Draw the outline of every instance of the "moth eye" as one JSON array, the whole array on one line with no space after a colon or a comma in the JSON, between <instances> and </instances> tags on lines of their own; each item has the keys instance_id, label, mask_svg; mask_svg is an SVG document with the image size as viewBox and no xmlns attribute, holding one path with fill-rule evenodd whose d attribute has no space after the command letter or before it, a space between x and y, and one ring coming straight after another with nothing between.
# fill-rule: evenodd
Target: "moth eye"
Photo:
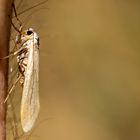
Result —
<instances>
[{"instance_id":1,"label":"moth eye","mask_svg":"<svg viewBox=\"0 0 140 140\"><path fill-rule=\"evenodd\" d=\"M31 31L27 31L27 35L30 35L34 32Z\"/></svg>"}]
</instances>

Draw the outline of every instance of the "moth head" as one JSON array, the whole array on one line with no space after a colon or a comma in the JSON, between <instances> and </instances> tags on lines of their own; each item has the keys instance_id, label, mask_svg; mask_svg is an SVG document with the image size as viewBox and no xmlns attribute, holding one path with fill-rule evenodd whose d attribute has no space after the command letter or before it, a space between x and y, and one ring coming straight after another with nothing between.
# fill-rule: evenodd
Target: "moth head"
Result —
<instances>
[{"instance_id":1,"label":"moth head","mask_svg":"<svg viewBox=\"0 0 140 140\"><path fill-rule=\"evenodd\" d=\"M29 41L27 40L32 41L33 41L33 42L38 44L38 38L39 38L37 34L32 28L27 28L29 29L25 30L21 33L21 41L24 42Z\"/></svg>"}]
</instances>

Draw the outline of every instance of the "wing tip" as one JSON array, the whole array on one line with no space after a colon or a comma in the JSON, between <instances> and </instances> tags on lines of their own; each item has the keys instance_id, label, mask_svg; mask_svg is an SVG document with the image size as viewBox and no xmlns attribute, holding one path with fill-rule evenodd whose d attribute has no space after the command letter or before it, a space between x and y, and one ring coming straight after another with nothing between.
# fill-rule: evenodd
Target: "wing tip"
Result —
<instances>
[{"instance_id":1,"label":"wing tip","mask_svg":"<svg viewBox=\"0 0 140 140\"><path fill-rule=\"evenodd\" d=\"M25 133L29 132L33 127L33 124L29 123L25 123L27 124L22 124L22 128Z\"/></svg>"},{"instance_id":2,"label":"wing tip","mask_svg":"<svg viewBox=\"0 0 140 140\"><path fill-rule=\"evenodd\" d=\"M21 116L21 125L24 132L26 133L32 130L33 127L37 118L37 116L34 118L26 118L25 116L24 120Z\"/></svg>"}]
</instances>

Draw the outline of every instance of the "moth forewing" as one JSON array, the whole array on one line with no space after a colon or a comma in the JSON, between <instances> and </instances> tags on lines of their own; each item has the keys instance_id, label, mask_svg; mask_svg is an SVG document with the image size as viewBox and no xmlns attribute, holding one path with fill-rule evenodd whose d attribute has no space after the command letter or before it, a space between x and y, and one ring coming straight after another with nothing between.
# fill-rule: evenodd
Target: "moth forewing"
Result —
<instances>
[{"instance_id":1,"label":"moth forewing","mask_svg":"<svg viewBox=\"0 0 140 140\"><path fill-rule=\"evenodd\" d=\"M21 105L21 121L22 127L25 133L31 130L38 116L39 110L40 110L39 95L39 58L38 41L38 37L36 33L34 31L31 39L30 39L26 42L28 46L27 45L28 50L27 65L25 72L25 76L23 88L23 91ZM23 36L24 37L20 39L27 38Z\"/></svg>"}]
</instances>

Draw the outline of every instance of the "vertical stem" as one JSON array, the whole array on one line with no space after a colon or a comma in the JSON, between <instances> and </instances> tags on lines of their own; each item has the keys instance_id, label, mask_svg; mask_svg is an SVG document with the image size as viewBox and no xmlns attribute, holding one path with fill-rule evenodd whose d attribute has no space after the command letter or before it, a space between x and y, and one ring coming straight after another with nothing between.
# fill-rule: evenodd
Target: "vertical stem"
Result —
<instances>
[{"instance_id":1,"label":"vertical stem","mask_svg":"<svg viewBox=\"0 0 140 140\"><path fill-rule=\"evenodd\" d=\"M8 14L11 15L11 1L13 0L0 0L0 58L2 58L4 56L8 55L9 45L10 29L10 23L8 18ZM1 60L0 63L0 102L3 102L5 98L7 91L8 75L8 60ZM6 122L6 105L4 104L0 104L0 140L5 140L6 138L6 126L5 128Z\"/></svg>"}]
</instances>

